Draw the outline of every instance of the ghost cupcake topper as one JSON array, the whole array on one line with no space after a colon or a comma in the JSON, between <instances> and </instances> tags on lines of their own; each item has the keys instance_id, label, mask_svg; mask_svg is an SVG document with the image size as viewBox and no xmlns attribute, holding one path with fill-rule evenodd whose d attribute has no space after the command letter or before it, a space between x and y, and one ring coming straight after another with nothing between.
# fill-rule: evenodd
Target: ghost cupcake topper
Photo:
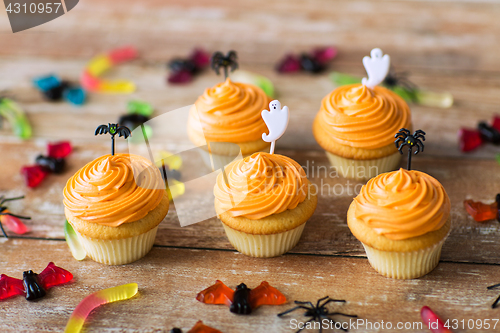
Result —
<instances>
[{"instance_id":1,"label":"ghost cupcake topper","mask_svg":"<svg viewBox=\"0 0 500 333\"><path fill-rule=\"evenodd\" d=\"M374 48L370 53L371 57L365 56L363 59L363 64L365 68L369 78L362 78L362 84L369 88L373 88L383 82L385 78L389 72L390 66L390 59L389 55L383 55L382 50L378 48Z\"/></svg>"},{"instance_id":2,"label":"ghost cupcake topper","mask_svg":"<svg viewBox=\"0 0 500 333\"><path fill-rule=\"evenodd\" d=\"M289 119L289 110L287 106L281 108L281 104L278 100L274 100L269 103L269 110L262 110L261 114L264 121L269 130L269 134L263 133L261 138L266 142L271 142L270 154L274 153L275 146L275 142L284 134L288 125Z\"/></svg>"}]
</instances>

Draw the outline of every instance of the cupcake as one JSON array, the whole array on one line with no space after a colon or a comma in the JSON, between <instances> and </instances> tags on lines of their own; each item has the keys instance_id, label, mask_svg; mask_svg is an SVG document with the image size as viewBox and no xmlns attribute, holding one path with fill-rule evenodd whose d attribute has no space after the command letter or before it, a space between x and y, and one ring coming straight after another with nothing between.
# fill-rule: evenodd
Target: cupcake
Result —
<instances>
[{"instance_id":1,"label":"cupcake","mask_svg":"<svg viewBox=\"0 0 500 333\"><path fill-rule=\"evenodd\" d=\"M190 110L188 122L188 136L195 145L202 148L201 153L207 166L212 167L210 157L211 153L214 164L214 169L217 169L216 165L225 166L235 159L240 152L245 157L255 152L269 150L269 143L262 140L262 133L267 132L267 128L261 116L261 112L266 108L270 100L262 89L250 84L233 82L228 77L225 81L205 90Z\"/></svg>"},{"instance_id":2,"label":"cupcake","mask_svg":"<svg viewBox=\"0 0 500 333\"><path fill-rule=\"evenodd\" d=\"M303 169L298 163L291 159L282 155L259 152L241 160L235 161L226 167L224 172L219 174L214 189L216 212L221 221L230 242L241 253L255 257L274 257L285 253L291 249L298 243L306 222L312 216L317 204L317 197L309 191L309 182Z\"/></svg>"},{"instance_id":3,"label":"cupcake","mask_svg":"<svg viewBox=\"0 0 500 333\"><path fill-rule=\"evenodd\" d=\"M102 156L87 164L73 175L68 181L63 192L66 218L75 231L88 256L97 262L113 265L127 264L142 258L152 249L158 226L168 212L169 202L159 170L146 159L140 156L125 154L115 154Z\"/></svg>"},{"instance_id":4,"label":"cupcake","mask_svg":"<svg viewBox=\"0 0 500 333\"><path fill-rule=\"evenodd\" d=\"M313 133L316 140L325 151L331 164L342 176L359 180L367 180L381 173L397 169L401 161L401 157L394 144L394 134L401 128L411 128L411 114L407 103L399 96L386 88L378 86L370 88L362 84L354 84L339 87L323 98L321 107L313 123Z\"/></svg>"},{"instance_id":5,"label":"cupcake","mask_svg":"<svg viewBox=\"0 0 500 333\"><path fill-rule=\"evenodd\" d=\"M363 244L369 261L373 268L383 275L391 278L404 279L418 278L430 272L437 266L440 256L442 246L450 230L450 200L443 186L434 178L422 172L412 170L398 169L400 170L382 174L370 180L362 187L359 195L354 199L349 208L347 215L348 226L355 237Z\"/></svg>"}]
</instances>

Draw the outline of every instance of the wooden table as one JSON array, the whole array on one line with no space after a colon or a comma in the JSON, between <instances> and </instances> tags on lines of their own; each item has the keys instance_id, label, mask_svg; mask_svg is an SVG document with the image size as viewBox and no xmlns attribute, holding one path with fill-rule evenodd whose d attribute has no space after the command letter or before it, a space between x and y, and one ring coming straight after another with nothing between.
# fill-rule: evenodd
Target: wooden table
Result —
<instances>
[{"instance_id":1,"label":"wooden table","mask_svg":"<svg viewBox=\"0 0 500 333\"><path fill-rule=\"evenodd\" d=\"M348 301L335 309L371 322L420 323L420 308L427 304L444 319L464 320L465 326L454 332L494 332L500 329L468 329L469 320L500 319L500 310L490 308L498 293L485 287L500 282L500 231L498 222L477 223L467 216L462 203L467 198L492 202L500 183L500 168L494 157L499 148L489 145L465 155L458 150L457 131L462 126L474 127L479 120L490 120L500 105L499 4L466 0L456 3L444 1L238 1L111 1L85 0L66 15L34 29L12 35L5 13L0 17L0 89L17 100L26 111L34 129L33 139L22 142L6 128L0 131L0 193L7 196L26 195L26 200L10 204L11 211L34 217L27 223L31 230L24 238L0 239L0 273L19 278L24 270L41 271L50 260L74 273L73 283L52 289L46 298L32 304L19 297L0 302L0 332L61 332L75 306L89 293L125 283L138 282L139 294L130 300L100 307L85 324L87 332L167 332L175 325L187 331L198 319L224 332L291 332L290 319L305 320L300 311L282 319L275 315L291 307L292 300L313 301L326 295ZM352 236L346 224L346 211L354 195L350 193L324 193L296 248L284 256L270 259L249 258L233 250L216 218L181 228L173 208L160 226L153 251L138 262L123 266L106 266L87 259L79 263L73 259L64 240L62 190L68 177L89 161L109 151L109 140L92 136L96 125L115 121L124 112L128 99L142 99L153 104L157 115L193 103L201 92L221 79L208 71L186 86L166 86L165 62L173 57L186 55L197 45L212 51L235 49L239 55L241 68L265 74L275 83L279 99L291 109L290 127L277 146L277 152L290 156L303 165L328 166L326 157L311 135L311 126L322 97L334 88L327 75L277 75L272 68L285 51L306 51L317 45L337 45L340 52L330 69L360 75L364 74L360 59L374 47L382 47L398 70L410 70L412 81L430 91L451 91L456 101L450 110L411 105L414 126L427 131L426 152L414 158L413 167L433 175L444 185L452 201L452 231L444 246L440 264L433 272L419 279L402 281L384 278L371 268L360 243ZM141 59L117 68L112 77L132 78L139 89L132 95L91 94L86 105L77 109L65 103L47 103L31 85L32 77L52 72L75 81L88 59L95 54L127 43L141 50ZM204 305L195 300L196 293L212 284L218 278L233 288L242 281L252 288L265 279L284 293L291 304L262 307L249 316L233 316L226 307ZM33 163L36 155L45 151L46 142L70 139L75 147L63 175L50 175L38 189L27 189L19 172L21 166ZM181 149L187 143L168 133L156 130L153 146L165 149ZM347 179L314 176L312 182L347 187ZM406 330L358 328L352 332L425 332L416 326ZM117 150L126 150L126 144L119 143Z\"/></svg>"}]
</instances>

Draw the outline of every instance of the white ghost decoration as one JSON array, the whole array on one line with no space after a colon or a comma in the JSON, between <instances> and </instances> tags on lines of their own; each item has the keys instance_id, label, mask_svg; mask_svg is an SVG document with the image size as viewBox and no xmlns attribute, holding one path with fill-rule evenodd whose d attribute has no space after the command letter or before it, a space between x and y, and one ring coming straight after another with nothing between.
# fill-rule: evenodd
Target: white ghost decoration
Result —
<instances>
[{"instance_id":1,"label":"white ghost decoration","mask_svg":"<svg viewBox=\"0 0 500 333\"><path fill-rule=\"evenodd\" d=\"M369 88L373 88L384 81L385 78L389 72L390 66L390 59L389 55L383 55L382 50L378 48L374 48L376 49L371 50L371 58L366 55L363 59L363 64L365 68L368 75L368 79L363 77L362 84Z\"/></svg>"},{"instance_id":2,"label":"white ghost decoration","mask_svg":"<svg viewBox=\"0 0 500 333\"><path fill-rule=\"evenodd\" d=\"M270 153L273 154L275 147L275 143L284 133L288 125L289 119L289 110L287 106L281 108L281 104L278 100L274 100L269 103L269 107L270 111L264 110L260 113L269 130L269 134L263 133L261 138L266 142L270 142L271 144Z\"/></svg>"}]
</instances>

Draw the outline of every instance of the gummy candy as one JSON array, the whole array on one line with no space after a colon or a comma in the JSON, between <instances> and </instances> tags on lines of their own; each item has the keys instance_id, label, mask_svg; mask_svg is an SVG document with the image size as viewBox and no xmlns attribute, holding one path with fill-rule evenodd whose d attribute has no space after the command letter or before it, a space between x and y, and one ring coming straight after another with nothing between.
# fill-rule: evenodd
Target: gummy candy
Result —
<instances>
[{"instance_id":1,"label":"gummy candy","mask_svg":"<svg viewBox=\"0 0 500 333\"><path fill-rule=\"evenodd\" d=\"M498 131L500 131L500 116L498 115L494 115L493 121L492 123L492 127L496 129Z\"/></svg>"},{"instance_id":2,"label":"gummy candy","mask_svg":"<svg viewBox=\"0 0 500 333\"><path fill-rule=\"evenodd\" d=\"M43 91L42 92L43 96L47 99L51 101L56 101L60 100L63 96L63 92L70 87L70 83L66 81L62 81L58 86L53 87L50 89Z\"/></svg>"},{"instance_id":3,"label":"gummy candy","mask_svg":"<svg viewBox=\"0 0 500 333\"><path fill-rule=\"evenodd\" d=\"M19 105L12 100L8 98L0 98L0 116L1 116L7 119L11 126L15 135L22 139L28 139L32 136L32 131L31 126L23 111L19 106ZM0 126L1 128L1 121Z\"/></svg>"},{"instance_id":4,"label":"gummy candy","mask_svg":"<svg viewBox=\"0 0 500 333\"><path fill-rule=\"evenodd\" d=\"M314 49L312 53L312 57L316 59L319 63L324 64L325 64L334 58L337 54L337 49L333 47L329 46L331 47L318 48Z\"/></svg>"},{"instance_id":5,"label":"gummy candy","mask_svg":"<svg viewBox=\"0 0 500 333\"><path fill-rule=\"evenodd\" d=\"M142 114L128 114L120 117L118 121L118 124L128 127L130 130L134 130L135 128L148 121L149 121L149 117L141 115Z\"/></svg>"},{"instance_id":6,"label":"gummy candy","mask_svg":"<svg viewBox=\"0 0 500 333\"><path fill-rule=\"evenodd\" d=\"M2 223L2 225L6 227L13 232L17 234L23 234L29 231L29 230L26 225L23 224L20 220L20 219L14 216L8 215L1 215L0 218L0 223ZM2 213L10 213L8 212L10 211L6 210Z\"/></svg>"},{"instance_id":7,"label":"gummy candy","mask_svg":"<svg viewBox=\"0 0 500 333\"><path fill-rule=\"evenodd\" d=\"M421 310L421 316L422 320L428 327L433 333L451 333L452 331L445 327L445 325L443 321L427 306L423 306Z\"/></svg>"},{"instance_id":8,"label":"gummy candy","mask_svg":"<svg viewBox=\"0 0 500 333\"><path fill-rule=\"evenodd\" d=\"M206 325L200 320L186 333L222 333L222 332ZM182 330L178 328L174 328L169 332L172 333L182 333Z\"/></svg>"},{"instance_id":9,"label":"gummy candy","mask_svg":"<svg viewBox=\"0 0 500 333\"><path fill-rule=\"evenodd\" d=\"M325 70L326 66L326 65L320 62L312 56L306 54L302 54L300 58L300 64L302 69L308 72L315 73L319 73Z\"/></svg>"},{"instance_id":10,"label":"gummy candy","mask_svg":"<svg viewBox=\"0 0 500 333\"><path fill-rule=\"evenodd\" d=\"M62 142L50 143L47 146L48 157L49 156L55 158L63 158L69 155L72 151L72 147L69 141L60 141Z\"/></svg>"},{"instance_id":11,"label":"gummy candy","mask_svg":"<svg viewBox=\"0 0 500 333\"><path fill-rule=\"evenodd\" d=\"M466 128L463 128L459 130L459 140L460 150L463 152L467 152L473 150L478 147L483 143L483 141L479 132L475 130Z\"/></svg>"},{"instance_id":12,"label":"gummy candy","mask_svg":"<svg viewBox=\"0 0 500 333\"><path fill-rule=\"evenodd\" d=\"M86 255L86 252L80 242L71 224L69 224L67 220L65 221L64 232L66 241L74 258L79 261L85 259Z\"/></svg>"},{"instance_id":13,"label":"gummy candy","mask_svg":"<svg viewBox=\"0 0 500 333\"><path fill-rule=\"evenodd\" d=\"M94 293L84 298L77 306L73 312L67 324L64 333L75 333L80 332L86 319L92 310L101 305L113 302L129 299L136 295L138 290L138 286L137 283L130 283L102 290Z\"/></svg>"},{"instance_id":14,"label":"gummy candy","mask_svg":"<svg viewBox=\"0 0 500 333\"><path fill-rule=\"evenodd\" d=\"M62 173L63 170L65 165L65 160L62 158L55 158L48 156L38 155L35 161L37 165L42 167L45 171L53 173L58 174Z\"/></svg>"},{"instance_id":15,"label":"gummy candy","mask_svg":"<svg viewBox=\"0 0 500 333\"><path fill-rule=\"evenodd\" d=\"M288 54L290 55L286 55L284 59L278 63L276 70L281 73L287 73L296 72L301 70L301 65L300 60L298 57Z\"/></svg>"},{"instance_id":16,"label":"gummy candy","mask_svg":"<svg viewBox=\"0 0 500 333\"><path fill-rule=\"evenodd\" d=\"M26 166L22 167L21 172L25 177L25 180L28 187L33 188L39 185L47 175L48 173L49 172L45 171L43 167L38 165L34 165L32 166Z\"/></svg>"},{"instance_id":17,"label":"gummy candy","mask_svg":"<svg viewBox=\"0 0 500 333\"><path fill-rule=\"evenodd\" d=\"M175 58L168 63L168 67L170 68L171 72L166 80L170 83L177 84L189 83L188 82L192 81L194 75L200 72L209 65L210 61L210 55L202 49L195 49L191 55L187 59L181 58Z\"/></svg>"},{"instance_id":18,"label":"gummy candy","mask_svg":"<svg viewBox=\"0 0 500 333\"><path fill-rule=\"evenodd\" d=\"M478 125L478 130L483 140L487 142L492 143L497 145L500 144L500 132L494 128L495 127L490 126L484 122L479 122Z\"/></svg>"},{"instance_id":19,"label":"gummy candy","mask_svg":"<svg viewBox=\"0 0 500 333\"><path fill-rule=\"evenodd\" d=\"M130 93L135 91L135 85L133 82L126 80L119 80L113 81L102 79L99 77L113 67L123 62L137 58L137 50L130 46L126 47L113 50L106 54L94 57L87 65L81 77L80 81L83 88L89 91L111 93Z\"/></svg>"},{"instance_id":20,"label":"gummy candy","mask_svg":"<svg viewBox=\"0 0 500 333\"><path fill-rule=\"evenodd\" d=\"M303 53L298 57L292 54L288 54L280 61L276 67L276 70L281 73L289 73L298 71L303 70L313 73L319 73L326 69L328 62L332 60L337 54L336 48L332 47L315 48L311 53Z\"/></svg>"},{"instance_id":21,"label":"gummy candy","mask_svg":"<svg viewBox=\"0 0 500 333\"><path fill-rule=\"evenodd\" d=\"M127 104L127 112L130 114L138 114L146 117L150 117L153 113L154 111L152 105L146 102L138 101L129 101Z\"/></svg>"},{"instance_id":22,"label":"gummy candy","mask_svg":"<svg viewBox=\"0 0 500 333\"><path fill-rule=\"evenodd\" d=\"M54 75L48 75L46 76L38 77L34 79L33 78L33 83L39 90L43 91L47 91L55 87L61 86L61 82L60 78Z\"/></svg>"},{"instance_id":23,"label":"gummy candy","mask_svg":"<svg viewBox=\"0 0 500 333\"><path fill-rule=\"evenodd\" d=\"M231 77L233 81L237 82L241 82L255 85L262 89L268 97L273 98L275 93L273 84L267 77L251 72L242 70L238 70Z\"/></svg>"},{"instance_id":24,"label":"gummy candy","mask_svg":"<svg viewBox=\"0 0 500 333\"><path fill-rule=\"evenodd\" d=\"M497 201L489 205L481 202L476 202L472 200L464 200L464 206L469 215L474 218L474 220L478 222L482 222L495 219L498 217L498 206Z\"/></svg>"},{"instance_id":25,"label":"gummy candy","mask_svg":"<svg viewBox=\"0 0 500 333\"><path fill-rule=\"evenodd\" d=\"M167 81L170 83L187 83L192 81L193 75L187 70L181 70L176 72L172 72L168 77Z\"/></svg>"},{"instance_id":26,"label":"gummy candy","mask_svg":"<svg viewBox=\"0 0 500 333\"><path fill-rule=\"evenodd\" d=\"M80 87L71 87L73 88L68 88L64 90L63 95L64 99L68 102L76 106L78 106L83 105L86 99L86 94L84 90Z\"/></svg>"}]
</instances>

